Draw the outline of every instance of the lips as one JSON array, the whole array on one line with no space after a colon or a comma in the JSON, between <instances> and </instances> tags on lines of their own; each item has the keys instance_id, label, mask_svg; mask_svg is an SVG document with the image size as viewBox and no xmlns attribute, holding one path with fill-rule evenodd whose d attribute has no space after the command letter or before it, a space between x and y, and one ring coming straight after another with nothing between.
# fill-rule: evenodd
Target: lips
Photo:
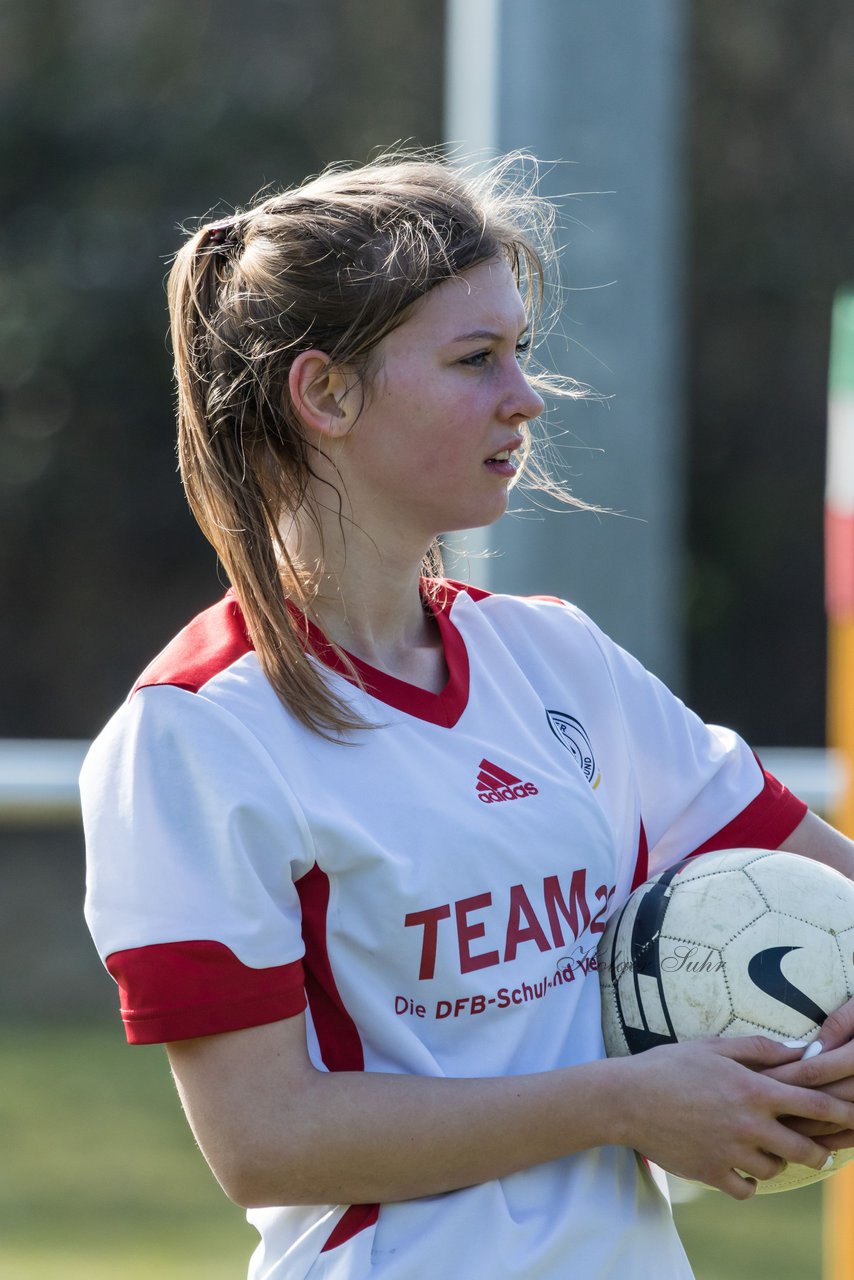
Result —
<instances>
[{"instance_id":1,"label":"lips","mask_svg":"<svg viewBox=\"0 0 854 1280\"><path fill-rule=\"evenodd\" d=\"M499 450L484 462L485 468L495 477L511 482L515 479L518 473L519 464L513 454L522 442L518 441L503 449Z\"/></svg>"},{"instance_id":2,"label":"lips","mask_svg":"<svg viewBox=\"0 0 854 1280\"><path fill-rule=\"evenodd\" d=\"M523 442L522 437L516 436L510 441L500 450L485 460L488 463L504 463L510 461L512 454L520 447Z\"/></svg>"}]
</instances>

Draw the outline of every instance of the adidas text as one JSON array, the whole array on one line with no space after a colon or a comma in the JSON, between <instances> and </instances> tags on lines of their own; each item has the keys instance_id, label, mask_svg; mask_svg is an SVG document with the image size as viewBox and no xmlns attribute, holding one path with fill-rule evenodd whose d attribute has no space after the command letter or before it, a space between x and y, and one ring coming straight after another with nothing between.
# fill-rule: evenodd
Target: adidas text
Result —
<instances>
[{"instance_id":1,"label":"adidas text","mask_svg":"<svg viewBox=\"0 0 854 1280\"><path fill-rule=\"evenodd\" d=\"M497 789L482 791L478 791L478 797L481 802L489 804L531 796L538 794L538 788L531 782L511 786L507 786Z\"/></svg>"}]
</instances>

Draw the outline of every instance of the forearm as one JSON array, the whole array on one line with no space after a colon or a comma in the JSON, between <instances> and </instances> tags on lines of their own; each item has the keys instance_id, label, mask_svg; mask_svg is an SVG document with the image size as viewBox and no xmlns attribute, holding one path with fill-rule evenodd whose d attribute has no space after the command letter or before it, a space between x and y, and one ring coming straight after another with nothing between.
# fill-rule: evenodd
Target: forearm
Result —
<instances>
[{"instance_id":1,"label":"forearm","mask_svg":"<svg viewBox=\"0 0 854 1280\"><path fill-rule=\"evenodd\" d=\"M615 1063L595 1063L572 1069L513 1078L454 1080L367 1074L317 1074L308 1108L316 1120L308 1137L317 1151L311 1167L302 1169L303 1184L296 1191L301 1202L316 1202L320 1188L334 1202L399 1200L446 1192L498 1178L579 1150L616 1140L611 1125L617 1109L605 1103L609 1075L613 1078ZM261 1194L278 1202L273 1184ZM272 1149L265 1167L277 1169Z\"/></svg>"},{"instance_id":2,"label":"forearm","mask_svg":"<svg viewBox=\"0 0 854 1280\"><path fill-rule=\"evenodd\" d=\"M809 811L802 821L780 846L782 850L800 854L837 870L849 878L854 880L854 842L813 813Z\"/></svg>"},{"instance_id":3,"label":"forearm","mask_svg":"<svg viewBox=\"0 0 854 1280\"><path fill-rule=\"evenodd\" d=\"M854 1129L854 1105L809 1089L795 1089L764 1077L759 1069L792 1061L798 1051L757 1038L666 1046L632 1057L507 1078L453 1079L374 1073L319 1073L307 1057L302 1018L168 1047L187 1115L205 1156L229 1196L245 1206L385 1202L433 1195L488 1181L582 1150L611 1143L632 1147L673 1172L710 1183L742 1199L754 1189L735 1169L766 1178L779 1171L780 1159L821 1165L827 1154L820 1145L780 1124L779 1115L797 1116Z\"/></svg>"},{"instance_id":4,"label":"forearm","mask_svg":"<svg viewBox=\"0 0 854 1280\"><path fill-rule=\"evenodd\" d=\"M179 1085L187 1115L209 1163L229 1196L244 1205L388 1202L438 1194L505 1176L581 1149L624 1140L619 1118L626 1061L609 1061L524 1076L473 1080L418 1077L377 1073L326 1073L311 1069L291 1096L272 1097L265 1089L255 1094L252 1107L230 1122L213 1094L191 1096Z\"/></svg>"}]
</instances>

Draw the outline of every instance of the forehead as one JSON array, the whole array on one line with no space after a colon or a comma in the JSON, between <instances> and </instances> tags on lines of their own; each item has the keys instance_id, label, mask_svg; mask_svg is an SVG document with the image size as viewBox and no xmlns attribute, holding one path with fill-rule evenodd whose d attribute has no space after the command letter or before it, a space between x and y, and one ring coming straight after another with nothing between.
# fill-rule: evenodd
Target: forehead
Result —
<instances>
[{"instance_id":1,"label":"forehead","mask_svg":"<svg viewBox=\"0 0 854 1280\"><path fill-rule=\"evenodd\" d=\"M440 342L450 342L466 334L487 331L510 335L514 341L527 323L528 317L512 271L507 263L497 258L480 264L432 289L416 307L406 321L394 331L403 339L421 337Z\"/></svg>"}]
</instances>

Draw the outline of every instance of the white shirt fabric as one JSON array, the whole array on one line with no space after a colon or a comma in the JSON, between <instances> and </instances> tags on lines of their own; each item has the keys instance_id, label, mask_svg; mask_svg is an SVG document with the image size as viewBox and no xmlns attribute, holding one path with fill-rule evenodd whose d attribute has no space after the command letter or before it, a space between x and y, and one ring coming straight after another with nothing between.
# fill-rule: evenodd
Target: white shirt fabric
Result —
<instances>
[{"instance_id":1,"label":"white shirt fabric","mask_svg":"<svg viewBox=\"0 0 854 1280\"><path fill-rule=\"evenodd\" d=\"M777 846L801 820L805 807L770 777L735 733L703 723L576 608L558 601L497 596L443 582L432 588L450 679L436 695L357 663L365 690L346 678L316 632L312 643L332 685L373 727L334 743L310 732L284 709L261 670L232 594L200 616L157 658L90 750L81 779L89 865L86 916L101 956L119 985L128 1039L135 1044L174 1040L271 1022L306 1010L310 1054L317 1068L476 1078L550 1070L603 1057L595 950L606 920L635 884L684 857L712 848ZM481 1186L392 1205L269 1208L247 1214L263 1237L249 1267L251 1280L414 1280L444 1274L479 1280L649 1280L687 1280L691 1271L672 1224L669 1206L650 1169L629 1149L610 1147L583 1152Z\"/></svg>"}]
</instances>

